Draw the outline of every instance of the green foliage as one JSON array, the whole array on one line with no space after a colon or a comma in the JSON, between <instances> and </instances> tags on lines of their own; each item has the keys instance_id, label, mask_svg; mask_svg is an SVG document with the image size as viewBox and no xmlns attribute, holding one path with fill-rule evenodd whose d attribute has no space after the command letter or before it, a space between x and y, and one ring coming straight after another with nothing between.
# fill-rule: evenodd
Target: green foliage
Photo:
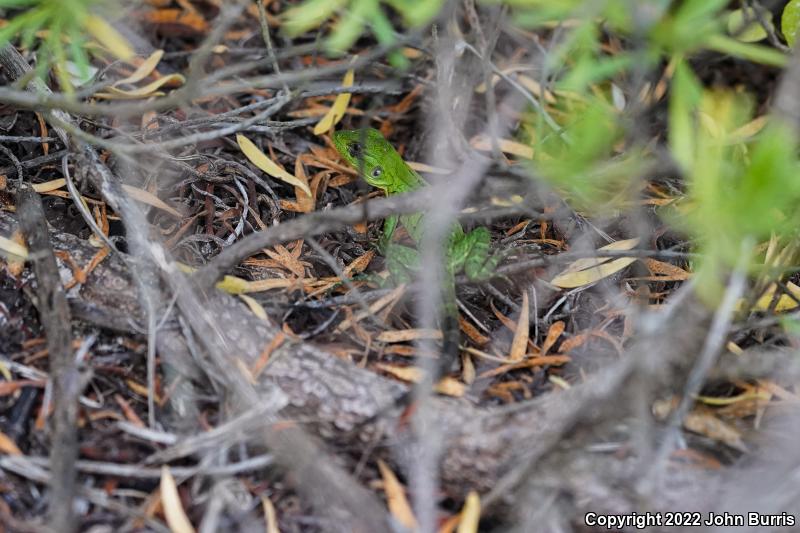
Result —
<instances>
[{"instance_id":1,"label":"green foliage","mask_svg":"<svg viewBox=\"0 0 800 533\"><path fill-rule=\"evenodd\" d=\"M345 54L368 27L380 44L390 46L396 42L395 30L386 13L382 4L388 5L401 15L406 26L411 27L420 27L432 20L439 11L445 0L306 0L303 4L286 11L283 29L289 36L297 36L321 25L327 20L338 15L332 31L326 42L326 49L333 54ZM390 59L398 66L404 66L406 60L402 55L394 54Z\"/></svg>"},{"instance_id":2,"label":"green foliage","mask_svg":"<svg viewBox=\"0 0 800 533\"><path fill-rule=\"evenodd\" d=\"M749 253L751 272L757 273L757 244L771 238L783 243L796 241L800 218L800 162L796 153L797 139L787 128L772 119L755 135L737 130L752 120L752 105L748 96L704 90L685 59L700 51L710 50L769 65L785 66L786 54L771 47L750 42L764 38L764 28L750 25L755 13L727 12L728 0L640 1L630 0L569 0L561 3L542 0L508 0L515 22L538 27L560 25L565 33L546 66L557 78L552 91L557 99L539 107L522 122L521 135L534 146L536 170L577 209L595 214L622 206L635 190L638 177L652 161L646 148L632 146L623 113L610 103L613 86L635 69L647 70L669 62L671 77L667 138L668 146L685 179L686 197L662 211L675 227L688 234L701 258L696 265L698 291L705 301L714 304L721 295L725 276ZM637 44L610 53L602 46L609 33ZM800 0L793 0L793 12L795 29L800 16ZM784 34L789 34L784 12Z\"/></svg>"},{"instance_id":3,"label":"green foliage","mask_svg":"<svg viewBox=\"0 0 800 533\"><path fill-rule=\"evenodd\" d=\"M555 60L550 63L551 68L567 65L568 73L560 82L573 90L579 90L589 84L608 79L632 67L647 68L677 56L685 56L704 49L711 49L735 56L780 67L786 63L786 55L770 47L741 41L725 35L726 8L729 0L686 0L675 2L664 0L570 0L559 2L544 0L504 0L511 7L515 22L523 26L536 27L560 25L571 32L553 55ZM641 45L630 51L622 51L610 56L602 52L600 37L608 30L619 37L635 39Z\"/></svg>"},{"instance_id":4,"label":"green foliage","mask_svg":"<svg viewBox=\"0 0 800 533\"><path fill-rule=\"evenodd\" d=\"M563 126L561 132L544 135L541 141L533 145L537 173L542 176L557 190L564 195L573 206L580 210L589 210L593 213L614 209L624 201L644 160L634 149L622 155L616 153L615 147L624 141L624 130L620 127L618 113L608 101L601 97L585 98L573 93L572 98L565 99L559 110L559 117ZM538 129L533 125L534 119L529 116L526 128L530 136L536 138Z\"/></svg>"},{"instance_id":5,"label":"green foliage","mask_svg":"<svg viewBox=\"0 0 800 533\"><path fill-rule=\"evenodd\" d=\"M790 0L783 10L781 21L781 30L789 46L793 46L797 38L797 33L800 26L800 0Z\"/></svg>"},{"instance_id":6,"label":"green foliage","mask_svg":"<svg viewBox=\"0 0 800 533\"><path fill-rule=\"evenodd\" d=\"M98 5L107 3L107 0L0 0L0 8L24 10L12 18L7 25L0 30L0 46L17 39L20 47L31 50L36 44L37 55L36 74L41 77L54 66L62 88L68 91L72 90L69 61L74 64L81 79L87 79L89 70L89 59L86 52L87 32L100 33L100 39L109 38L119 43L119 37L102 22L98 23L91 13Z\"/></svg>"},{"instance_id":7,"label":"green foliage","mask_svg":"<svg viewBox=\"0 0 800 533\"><path fill-rule=\"evenodd\" d=\"M698 93L699 85L686 68L680 67L681 78L673 85L670 106L670 144L674 155L684 169L687 181L687 199L681 209L672 215L673 223L694 238L702 257L697 270L697 287L702 297L713 304L720 296L724 274L739 262L743 243L757 243L774 236L781 240L794 239L800 219L800 182L796 179L800 166L795 150L796 139L785 125L771 121L754 139L744 142L734 132L750 120L750 103L746 96L717 92ZM683 141L680 136L694 130L690 141Z\"/></svg>"}]
</instances>

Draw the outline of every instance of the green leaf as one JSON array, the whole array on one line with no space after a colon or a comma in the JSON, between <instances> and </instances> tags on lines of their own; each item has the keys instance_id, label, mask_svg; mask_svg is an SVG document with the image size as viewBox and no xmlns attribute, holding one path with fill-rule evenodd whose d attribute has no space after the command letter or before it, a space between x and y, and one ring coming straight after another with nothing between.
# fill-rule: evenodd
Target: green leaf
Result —
<instances>
[{"instance_id":1,"label":"green leaf","mask_svg":"<svg viewBox=\"0 0 800 533\"><path fill-rule=\"evenodd\" d=\"M794 46L797 36L798 28L800 28L800 0L791 0L784 8L781 19L781 30L789 46Z\"/></svg>"},{"instance_id":2,"label":"green leaf","mask_svg":"<svg viewBox=\"0 0 800 533\"><path fill-rule=\"evenodd\" d=\"M734 10L728 14L727 27L728 33L736 39L743 42L756 42L765 39L768 35L767 31L759 21L755 9L746 6L746 8ZM771 12L764 12L762 17L769 29L774 29Z\"/></svg>"},{"instance_id":3,"label":"green leaf","mask_svg":"<svg viewBox=\"0 0 800 533\"><path fill-rule=\"evenodd\" d=\"M283 31L290 36L296 36L318 27L336 14L340 16L325 44L330 53L338 54L345 53L363 34L369 27L381 45L391 45L396 42L395 31L390 20L383 11L382 4L387 4L395 9L402 17L408 27L417 27L426 24L439 12L444 0L307 0L301 4L286 11L284 17ZM399 54L394 54L389 57L393 64L403 66L407 65L407 60Z\"/></svg>"},{"instance_id":4,"label":"green leaf","mask_svg":"<svg viewBox=\"0 0 800 533\"><path fill-rule=\"evenodd\" d=\"M787 315L783 315L778 318L782 327L786 333L796 336L800 336L800 319L793 316Z\"/></svg>"},{"instance_id":5,"label":"green leaf","mask_svg":"<svg viewBox=\"0 0 800 533\"><path fill-rule=\"evenodd\" d=\"M443 0L387 0L387 2L403 16L405 24L410 27L418 27L426 24L437 15L443 3Z\"/></svg>"},{"instance_id":6,"label":"green leaf","mask_svg":"<svg viewBox=\"0 0 800 533\"><path fill-rule=\"evenodd\" d=\"M20 16L13 19L4 27L0 31L0 45L5 45L16 34L25 26L27 21L22 17L24 16Z\"/></svg>"},{"instance_id":7,"label":"green leaf","mask_svg":"<svg viewBox=\"0 0 800 533\"><path fill-rule=\"evenodd\" d=\"M700 100L702 89L700 84L689 67L683 60L679 60L676 66L671 87L669 110L669 123L668 138L671 151L675 160L685 169L690 167L694 158L695 134L694 111Z\"/></svg>"},{"instance_id":8,"label":"green leaf","mask_svg":"<svg viewBox=\"0 0 800 533\"><path fill-rule=\"evenodd\" d=\"M311 29L319 26L339 9L347 3L347 0L308 0L299 6L292 8L285 13L285 21L281 29L289 36L297 36Z\"/></svg>"},{"instance_id":9,"label":"green leaf","mask_svg":"<svg viewBox=\"0 0 800 533\"><path fill-rule=\"evenodd\" d=\"M359 37L363 31L366 22L372 18L375 11L380 9L376 0L359 0L349 11L340 18L327 42L328 49L335 53L345 53L350 47Z\"/></svg>"},{"instance_id":10,"label":"green leaf","mask_svg":"<svg viewBox=\"0 0 800 533\"><path fill-rule=\"evenodd\" d=\"M687 0L682 2L675 15L676 20L683 24L691 25L700 22L704 24L707 21L716 18L718 12L729 4L729 0Z\"/></svg>"},{"instance_id":11,"label":"green leaf","mask_svg":"<svg viewBox=\"0 0 800 533\"><path fill-rule=\"evenodd\" d=\"M707 48L747 60L766 65L778 67L785 67L788 62L787 56L783 53L770 47L751 43L745 43L723 35L713 34L707 38L706 43Z\"/></svg>"}]
</instances>

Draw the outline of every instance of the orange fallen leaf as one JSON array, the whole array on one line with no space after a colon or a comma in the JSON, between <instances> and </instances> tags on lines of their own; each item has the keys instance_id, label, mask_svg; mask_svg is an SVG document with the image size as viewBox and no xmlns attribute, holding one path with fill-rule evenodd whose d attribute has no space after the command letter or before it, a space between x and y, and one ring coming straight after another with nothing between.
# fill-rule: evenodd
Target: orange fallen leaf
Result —
<instances>
[{"instance_id":1,"label":"orange fallen leaf","mask_svg":"<svg viewBox=\"0 0 800 533\"><path fill-rule=\"evenodd\" d=\"M160 9L153 11L147 12L144 16L145 21L155 25L167 26L175 33L182 33L194 35L204 34L209 30L208 22L195 11L187 11L179 9L169 8L171 9Z\"/></svg>"},{"instance_id":2,"label":"orange fallen leaf","mask_svg":"<svg viewBox=\"0 0 800 533\"><path fill-rule=\"evenodd\" d=\"M295 163L295 169L294 176L305 185L305 187L295 186L295 194L300 211L300 212L307 213L314 210L315 202L315 197L309 186L309 182L304 170L302 157L297 157Z\"/></svg>"},{"instance_id":3,"label":"orange fallen leaf","mask_svg":"<svg viewBox=\"0 0 800 533\"><path fill-rule=\"evenodd\" d=\"M549 329L546 337L542 345L541 352L542 355L546 355L558 339L563 333L565 329L565 323L562 321L557 321L551 325Z\"/></svg>"},{"instance_id":4,"label":"orange fallen leaf","mask_svg":"<svg viewBox=\"0 0 800 533\"><path fill-rule=\"evenodd\" d=\"M380 298L369 306L368 313L362 311L356 314L352 317L346 319L339 324L336 329L337 332L342 332L358 324L358 322L370 314L376 314L387 306L397 301L404 294L406 286L401 284L388 294Z\"/></svg>"},{"instance_id":5,"label":"orange fallen leaf","mask_svg":"<svg viewBox=\"0 0 800 533\"><path fill-rule=\"evenodd\" d=\"M364 254L360 256L355 259L343 270L343 274L348 277L352 276L353 273L362 273L366 268L374 257L375 255L375 250L369 250Z\"/></svg>"},{"instance_id":6,"label":"orange fallen leaf","mask_svg":"<svg viewBox=\"0 0 800 533\"><path fill-rule=\"evenodd\" d=\"M383 461L379 459L378 465L383 481L383 487L386 495L388 508L394 518L402 525L411 530L415 530L418 526L411 507L406 496L405 489L391 470Z\"/></svg>"},{"instance_id":7,"label":"orange fallen leaf","mask_svg":"<svg viewBox=\"0 0 800 533\"><path fill-rule=\"evenodd\" d=\"M11 438L1 431L0 432L0 453L11 455L22 455L21 451L16 444Z\"/></svg>"},{"instance_id":8,"label":"orange fallen leaf","mask_svg":"<svg viewBox=\"0 0 800 533\"><path fill-rule=\"evenodd\" d=\"M527 346L529 337L529 303L527 290L523 290L522 297L521 311L512 342L511 348L509 354L509 360L514 361L522 360L527 350Z\"/></svg>"},{"instance_id":9,"label":"orange fallen leaf","mask_svg":"<svg viewBox=\"0 0 800 533\"><path fill-rule=\"evenodd\" d=\"M655 275L653 280L670 281L679 281L688 279L691 277L691 273L682 268L672 264L655 260L650 258L646 258L642 260L649 270Z\"/></svg>"},{"instance_id":10,"label":"orange fallen leaf","mask_svg":"<svg viewBox=\"0 0 800 533\"><path fill-rule=\"evenodd\" d=\"M442 332L437 329L427 329L422 328L418 329L412 329L385 331L379 334L376 339L377 341L391 343L412 341L422 339L442 339L443 337Z\"/></svg>"},{"instance_id":11,"label":"orange fallen leaf","mask_svg":"<svg viewBox=\"0 0 800 533\"><path fill-rule=\"evenodd\" d=\"M484 372L478 376L478 380L503 374L513 370L543 366L559 366L571 361L571 357L564 355L547 355L545 356L537 356L529 358L519 362L505 364L491 370Z\"/></svg>"},{"instance_id":12,"label":"orange fallen leaf","mask_svg":"<svg viewBox=\"0 0 800 533\"><path fill-rule=\"evenodd\" d=\"M278 331L262 351L258 358L252 366L250 372L253 377L257 378L266 366L273 352L283 344L286 339L286 335L282 332Z\"/></svg>"},{"instance_id":13,"label":"orange fallen leaf","mask_svg":"<svg viewBox=\"0 0 800 533\"><path fill-rule=\"evenodd\" d=\"M480 333L477 328L465 319L459 315L459 327L475 344L479 346L483 346L488 343L490 339L486 336Z\"/></svg>"}]
</instances>

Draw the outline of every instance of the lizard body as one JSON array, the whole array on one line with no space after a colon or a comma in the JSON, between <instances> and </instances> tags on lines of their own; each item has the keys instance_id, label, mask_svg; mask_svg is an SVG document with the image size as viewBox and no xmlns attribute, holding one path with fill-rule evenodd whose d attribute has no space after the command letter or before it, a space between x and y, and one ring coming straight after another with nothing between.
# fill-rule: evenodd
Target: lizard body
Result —
<instances>
[{"instance_id":1,"label":"lizard body","mask_svg":"<svg viewBox=\"0 0 800 533\"><path fill-rule=\"evenodd\" d=\"M333 141L338 152L350 165L358 170L361 177L371 185L384 191L386 195L400 194L419 189L427 185L417 172L412 169L378 130L370 129L334 132ZM446 277L442 282L442 298L444 349L446 355L455 355L458 344L458 313L455 289L455 275L462 271L472 280L486 279L493 273L501 256L489 256L490 234L486 227L479 227L466 234L458 222L454 222L446 239L444 252ZM388 268L393 279L398 283L408 281L410 272L419 267L418 250L392 242L392 237L398 225L402 225L417 246L424 241L425 221L423 212L405 215L388 217L384 222L383 234L377 248L386 258Z\"/></svg>"}]
</instances>

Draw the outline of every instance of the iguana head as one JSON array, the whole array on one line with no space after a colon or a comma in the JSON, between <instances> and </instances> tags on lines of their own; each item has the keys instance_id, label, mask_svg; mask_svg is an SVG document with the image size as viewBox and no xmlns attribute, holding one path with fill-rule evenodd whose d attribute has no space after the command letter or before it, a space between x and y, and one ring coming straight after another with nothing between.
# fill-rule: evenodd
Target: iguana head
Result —
<instances>
[{"instance_id":1,"label":"iguana head","mask_svg":"<svg viewBox=\"0 0 800 533\"><path fill-rule=\"evenodd\" d=\"M340 155L353 167L358 170L360 174L368 183L389 193L402 191L400 182L404 178L396 175L398 170L406 167L402 159L392 146L379 131L373 128L358 130L340 131L333 133L333 142Z\"/></svg>"}]
</instances>

